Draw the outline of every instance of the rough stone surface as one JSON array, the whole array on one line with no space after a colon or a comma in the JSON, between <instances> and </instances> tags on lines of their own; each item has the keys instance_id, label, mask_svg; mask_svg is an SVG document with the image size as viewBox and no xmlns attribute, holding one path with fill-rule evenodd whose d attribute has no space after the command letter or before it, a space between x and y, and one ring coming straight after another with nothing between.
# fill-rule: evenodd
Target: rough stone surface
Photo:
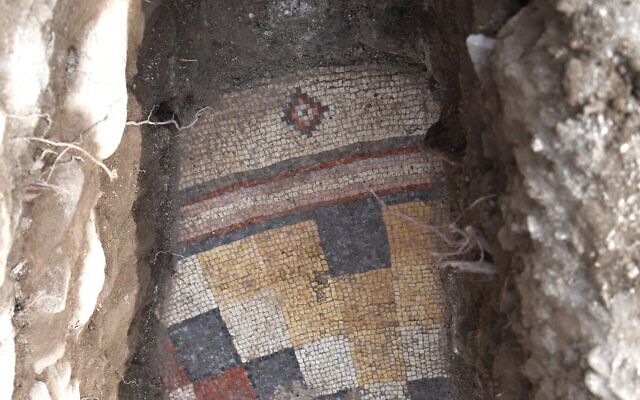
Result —
<instances>
[{"instance_id":1,"label":"rough stone surface","mask_svg":"<svg viewBox=\"0 0 640 400\"><path fill-rule=\"evenodd\" d=\"M128 352L126 333L138 305L135 260L135 231L131 225L131 207L136 188L136 131L128 130L129 137L124 140L130 147L120 151L101 168L96 164L114 153L124 130L127 101L125 67L129 42L136 44L138 23L128 30L127 18L141 18L137 5L131 8L128 0L111 1L93 0L78 6L75 1L33 0L18 4L0 0L0 79L2 94L0 102L0 281L0 397L45 399L114 398ZM107 220L102 212L106 208L101 197L117 205ZM112 172L102 181L101 173L122 167L119 178ZM114 291L114 280L120 275L127 278ZM101 308L116 302L122 307ZM119 231L116 239L108 231ZM117 226L123 216L128 222Z\"/></svg>"},{"instance_id":2,"label":"rough stone surface","mask_svg":"<svg viewBox=\"0 0 640 400\"><path fill-rule=\"evenodd\" d=\"M513 315L514 327L528 356L521 370L533 384L533 397L537 399L588 398L635 399L640 393L640 353L637 348L639 316L640 295L637 291L639 262L640 208L639 142L640 108L636 86L639 81L640 49L637 38L640 31L640 5L634 2L611 0L594 2L550 1L532 1L499 31L492 63L493 87L484 87L490 92L495 89L495 103L488 101L485 155L494 160L507 177L506 190L499 203L505 222L498 236L501 246L512 254L510 269L522 302L519 316Z\"/></svg>"}]
</instances>

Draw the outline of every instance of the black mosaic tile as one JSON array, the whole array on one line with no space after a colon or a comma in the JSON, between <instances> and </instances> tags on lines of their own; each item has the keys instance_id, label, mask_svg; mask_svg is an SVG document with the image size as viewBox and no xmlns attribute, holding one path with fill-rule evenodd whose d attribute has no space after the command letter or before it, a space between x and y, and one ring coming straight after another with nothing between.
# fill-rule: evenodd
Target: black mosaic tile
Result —
<instances>
[{"instance_id":1,"label":"black mosaic tile","mask_svg":"<svg viewBox=\"0 0 640 400\"><path fill-rule=\"evenodd\" d=\"M240 359L235 349L227 329L221 317L218 308L210 311L172 326L169 330L169 335L174 344L177 356L182 365L189 380L193 382L222 372L241 364Z\"/></svg>"},{"instance_id":2,"label":"black mosaic tile","mask_svg":"<svg viewBox=\"0 0 640 400\"><path fill-rule=\"evenodd\" d=\"M288 348L274 354L250 361L245 364L245 369L257 395L257 399L262 400L272 399L274 393L278 387L282 387L287 392L292 391L296 383L304 387L304 381L293 348Z\"/></svg>"},{"instance_id":3,"label":"black mosaic tile","mask_svg":"<svg viewBox=\"0 0 640 400\"><path fill-rule=\"evenodd\" d=\"M432 379L424 379L408 382L408 389L411 400L444 400L449 398L450 381L446 378L434 378Z\"/></svg>"},{"instance_id":4,"label":"black mosaic tile","mask_svg":"<svg viewBox=\"0 0 640 400\"><path fill-rule=\"evenodd\" d=\"M320 241L331 272L334 276L367 272L372 270L390 267L390 253L386 231L381 209L377 200L373 198L361 200L318 209L315 220L318 226Z\"/></svg>"}]
</instances>

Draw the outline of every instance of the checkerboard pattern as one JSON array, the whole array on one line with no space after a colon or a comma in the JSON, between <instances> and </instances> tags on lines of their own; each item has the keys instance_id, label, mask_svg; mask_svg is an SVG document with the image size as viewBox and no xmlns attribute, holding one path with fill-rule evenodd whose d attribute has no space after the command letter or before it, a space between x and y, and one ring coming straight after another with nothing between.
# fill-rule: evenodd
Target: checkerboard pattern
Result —
<instances>
[{"instance_id":1,"label":"checkerboard pattern","mask_svg":"<svg viewBox=\"0 0 640 400\"><path fill-rule=\"evenodd\" d=\"M181 209L178 224L181 257L176 262L171 285L157 313L167 330L162 379L171 399L278 399L291 398L336 399L357 396L363 399L402 399L445 398L447 391L446 337L443 327L443 296L437 267L430 254L442 244L420 225L444 223L442 166L419 149L427 126L437 109L430 100L420 71L379 67L324 68L281 82L265 82L246 93L225 95L213 111L181 135L181 151L188 157L180 176Z\"/></svg>"}]
</instances>

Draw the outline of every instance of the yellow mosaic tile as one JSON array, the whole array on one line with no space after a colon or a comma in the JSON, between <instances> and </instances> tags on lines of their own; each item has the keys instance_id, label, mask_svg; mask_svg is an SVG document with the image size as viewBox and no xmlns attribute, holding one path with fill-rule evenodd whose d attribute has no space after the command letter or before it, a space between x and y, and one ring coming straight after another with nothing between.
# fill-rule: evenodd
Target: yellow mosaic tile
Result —
<instances>
[{"instance_id":1,"label":"yellow mosaic tile","mask_svg":"<svg viewBox=\"0 0 640 400\"><path fill-rule=\"evenodd\" d=\"M422 265L415 265L413 269L405 268L399 271L394 271L394 284L396 296L396 305L398 322L400 326L408 326L438 324L442 322L442 316L444 294L441 287L435 266L423 263Z\"/></svg>"},{"instance_id":2,"label":"yellow mosaic tile","mask_svg":"<svg viewBox=\"0 0 640 400\"><path fill-rule=\"evenodd\" d=\"M386 328L384 329L362 330L348 335L349 339L351 352L359 385L363 386L368 384L406 380L406 369L402 353L402 340L399 328Z\"/></svg>"},{"instance_id":3,"label":"yellow mosaic tile","mask_svg":"<svg viewBox=\"0 0 640 400\"><path fill-rule=\"evenodd\" d=\"M398 214L403 214L414 219L417 222L428 224L434 224L437 217L437 213L428 203L418 202L411 202L397 205L392 205L387 208L382 207L383 217L387 231L392 265L415 264L421 263L430 258L429 252L436 248L436 239L434 234L428 232L423 228L417 224Z\"/></svg>"},{"instance_id":4,"label":"yellow mosaic tile","mask_svg":"<svg viewBox=\"0 0 640 400\"><path fill-rule=\"evenodd\" d=\"M351 333L364 329L384 328L397 326L397 320L393 281L390 269L380 269L353 275L342 275L336 279L336 289L343 318L346 332Z\"/></svg>"},{"instance_id":5,"label":"yellow mosaic tile","mask_svg":"<svg viewBox=\"0 0 640 400\"><path fill-rule=\"evenodd\" d=\"M306 221L292 226L270 230L254 236L261 258L273 281L273 285L280 301L293 345L297 346L340 333L341 317L337 306L335 289L328 273L329 269L321 247L316 225L314 221Z\"/></svg>"},{"instance_id":6,"label":"yellow mosaic tile","mask_svg":"<svg viewBox=\"0 0 640 400\"><path fill-rule=\"evenodd\" d=\"M389 210L383 209L383 215L388 235L391 257L391 268L395 290L398 322L400 326L410 326L442 323L442 315L444 294L442 290L437 265L429 253L436 248L437 239L418 225L397 214L402 213L422 223L436 225L441 223L436 211L427 204L420 202L413 202L389 207Z\"/></svg>"},{"instance_id":7,"label":"yellow mosaic tile","mask_svg":"<svg viewBox=\"0 0 640 400\"><path fill-rule=\"evenodd\" d=\"M204 275L213 293L218 305L223 306L258 294L271 286L271 280L268 273L260 261L254 237L249 237L197 254L202 267Z\"/></svg>"},{"instance_id":8,"label":"yellow mosaic tile","mask_svg":"<svg viewBox=\"0 0 640 400\"><path fill-rule=\"evenodd\" d=\"M325 274L319 274L311 280L297 279L275 289L281 303L284 316L289 332L292 344L298 346L339 334L343 329L342 318L337 299L334 280Z\"/></svg>"},{"instance_id":9,"label":"yellow mosaic tile","mask_svg":"<svg viewBox=\"0 0 640 400\"><path fill-rule=\"evenodd\" d=\"M254 236L257 248L264 266L275 285L287 284L290 280L295 279L312 280L317 273L328 270L328 266L323 253L315 222L311 220L285 227L269 230Z\"/></svg>"}]
</instances>

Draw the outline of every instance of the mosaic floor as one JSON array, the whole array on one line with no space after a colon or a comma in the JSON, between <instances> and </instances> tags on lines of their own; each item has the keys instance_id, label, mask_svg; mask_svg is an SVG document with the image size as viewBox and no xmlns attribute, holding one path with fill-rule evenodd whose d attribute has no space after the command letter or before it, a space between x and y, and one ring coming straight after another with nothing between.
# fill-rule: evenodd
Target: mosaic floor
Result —
<instances>
[{"instance_id":1,"label":"mosaic floor","mask_svg":"<svg viewBox=\"0 0 640 400\"><path fill-rule=\"evenodd\" d=\"M420 149L427 128L439 113L421 70L375 66L344 68L324 68L294 75L282 80L257 83L252 89L223 96L192 128L181 133L179 142L181 162L179 181L181 207L178 225L181 256L176 263L171 290L158 313L166 330L163 380L171 400L316 399L442 399L448 388L443 335L443 297L437 269L428 253L439 246L435 238L407 219L436 224L444 221L442 166Z\"/></svg>"}]
</instances>

